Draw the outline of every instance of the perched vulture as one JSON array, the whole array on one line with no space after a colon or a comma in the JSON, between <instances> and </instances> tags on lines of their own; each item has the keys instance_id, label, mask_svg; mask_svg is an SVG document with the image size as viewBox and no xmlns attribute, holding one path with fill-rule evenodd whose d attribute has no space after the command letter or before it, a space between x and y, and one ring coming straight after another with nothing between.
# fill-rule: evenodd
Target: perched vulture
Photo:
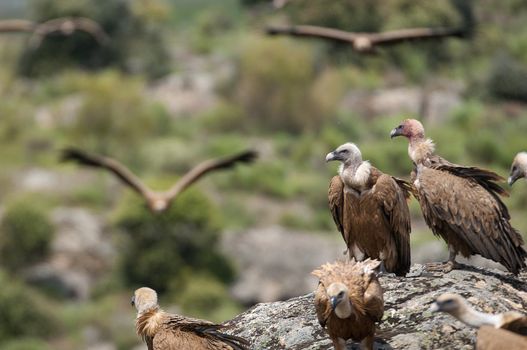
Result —
<instances>
[{"instance_id":1,"label":"perched vulture","mask_svg":"<svg viewBox=\"0 0 527 350\"><path fill-rule=\"evenodd\" d=\"M88 166L99 167L111 172L121 180L125 184L144 197L150 210L155 213L162 212L168 209L172 201L183 191L203 176L214 171L231 168L237 163L251 163L257 156L256 152L250 150L231 156L224 158L207 160L199 164L188 172L174 185L169 190L162 192L153 191L149 188L127 168L112 158L91 154L75 148L70 148L63 150L62 161L75 161L82 165Z\"/></svg>"},{"instance_id":2,"label":"perched vulture","mask_svg":"<svg viewBox=\"0 0 527 350\"><path fill-rule=\"evenodd\" d=\"M411 184L399 179L383 173L374 167L367 161L363 161L361 153L357 146L352 143L345 143L326 156L326 161L338 161L342 163L336 176L331 179L328 194L329 206L336 225L343 237L348 249L349 255L359 261L369 258L382 260L381 269L403 276L410 270L410 233L411 229L410 216L407 200L413 190Z\"/></svg>"},{"instance_id":3,"label":"perched vulture","mask_svg":"<svg viewBox=\"0 0 527 350\"><path fill-rule=\"evenodd\" d=\"M249 343L243 338L223 333L221 331L224 326L206 321L197 319L189 318L165 312L159 307L156 292L150 288L144 287L135 291L134 295L131 302L137 308L136 329L137 333L145 342L149 350L242 350L249 349Z\"/></svg>"},{"instance_id":4,"label":"perched vulture","mask_svg":"<svg viewBox=\"0 0 527 350\"><path fill-rule=\"evenodd\" d=\"M527 152L519 152L515 157L511 166L510 174L508 180L509 186L512 186L518 179L527 177Z\"/></svg>"},{"instance_id":5,"label":"perched vulture","mask_svg":"<svg viewBox=\"0 0 527 350\"><path fill-rule=\"evenodd\" d=\"M456 294L450 293L446 293L438 297L429 310L436 312L440 311L448 313L468 325L475 328L479 328L477 338L476 349L481 350L494 350L503 349L514 350L527 349L527 316L515 311L511 311L500 314L489 314L476 311L468 304L464 298Z\"/></svg>"},{"instance_id":6,"label":"perched vulture","mask_svg":"<svg viewBox=\"0 0 527 350\"><path fill-rule=\"evenodd\" d=\"M320 279L314 301L318 320L321 326L325 328L331 339L336 350L346 350L346 340L359 341L364 349L372 350L373 346L376 323L381 321L384 310L383 292L378 280L376 271L380 265L380 261L368 259L362 262L350 261L338 261L332 264L325 264L311 273Z\"/></svg>"},{"instance_id":7,"label":"perched vulture","mask_svg":"<svg viewBox=\"0 0 527 350\"><path fill-rule=\"evenodd\" d=\"M268 26L266 30L268 35L286 35L304 37L312 37L335 41L350 44L354 50L360 53L373 53L376 47L397 44L405 41L438 39L446 37L463 37L467 34L465 29L457 28L445 28L441 27L433 28L413 28L389 31L379 33L349 32L331 28L307 25L299 25L295 26Z\"/></svg>"},{"instance_id":8,"label":"perched vulture","mask_svg":"<svg viewBox=\"0 0 527 350\"><path fill-rule=\"evenodd\" d=\"M495 182L505 180L493 172L475 167L470 167L454 164L434 154L435 147L433 141L425 138L424 128L418 120L408 119L391 131L391 137L404 136L409 139L408 153L414 165L412 180L417 190L417 196L426 222L434 234L444 239L448 245L450 256L446 266L440 265L447 272L458 266L454 258L459 253L466 257L477 254L502 264L512 273L517 274L519 270L526 267L525 260L527 253L522 246L523 240L518 231L511 226L508 209L500 199L500 195L509 195Z\"/></svg>"}]
</instances>

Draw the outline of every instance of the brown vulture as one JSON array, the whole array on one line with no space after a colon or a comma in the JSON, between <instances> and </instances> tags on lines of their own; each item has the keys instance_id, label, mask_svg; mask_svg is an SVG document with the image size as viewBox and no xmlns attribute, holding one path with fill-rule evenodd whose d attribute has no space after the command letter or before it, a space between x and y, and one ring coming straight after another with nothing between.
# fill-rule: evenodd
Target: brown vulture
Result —
<instances>
[{"instance_id":1,"label":"brown vulture","mask_svg":"<svg viewBox=\"0 0 527 350\"><path fill-rule=\"evenodd\" d=\"M156 292L152 289L145 287L136 290L132 299L132 304L137 308L136 329L137 334L144 340L147 345L148 350L249 350L249 344L244 338L226 334L221 332L224 326L207 321L185 317L178 315L168 313L159 308Z\"/></svg>"},{"instance_id":2,"label":"brown vulture","mask_svg":"<svg viewBox=\"0 0 527 350\"><path fill-rule=\"evenodd\" d=\"M512 350L527 349L527 316L515 311L511 311L500 314L489 314L477 311L472 308L464 298L459 295L451 293L445 293L438 297L429 310L433 312L444 312L449 314L466 324L475 328L479 328L477 338L476 349L485 350L511 349Z\"/></svg>"},{"instance_id":3,"label":"brown vulture","mask_svg":"<svg viewBox=\"0 0 527 350\"><path fill-rule=\"evenodd\" d=\"M510 173L508 180L509 186L512 186L518 179L527 177L527 152L519 152L515 157L511 166Z\"/></svg>"},{"instance_id":4,"label":"brown vulture","mask_svg":"<svg viewBox=\"0 0 527 350\"><path fill-rule=\"evenodd\" d=\"M346 350L346 340L359 341L364 349L372 350L373 346L376 323L381 321L384 311L383 292L377 277L376 271L380 265L380 261L368 259L362 262L350 261L338 261L332 264L325 264L311 273L319 278L319 284L315 294L314 302L318 320L321 326L325 328L331 339L336 350Z\"/></svg>"},{"instance_id":5,"label":"brown vulture","mask_svg":"<svg viewBox=\"0 0 527 350\"><path fill-rule=\"evenodd\" d=\"M417 196L426 222L434 234L444 239L449 247L449 260L444 267L447 272L458 266L454 258L459 253L466 257L476 254L500 263L515 275L526 266L525 261L527 254L522 246L523 240L518 231L511 226L509 213L507 208L500 198L501 195L509 195L495 182L505 180L495 173L484 169L453 164L434 154L435 147L433 141L425 138L424 128L418 120L408 119L391 131L391 138L404 135L409 141L408 153L414 165L412 180L417 191Z\"/></svg>"},{"instance_id":6,"label":"brown vulture","mask_svg":"<svg viewBox=\"0 0 527 350\"><path fill-rule=\"evenodd\" d=\"M361 153L357 146L352 143L345 143L326 156L326 161L338 161L342 163L336 176L331 179L328 194L329 206L334 220L346 243L350 258L354 258L359 261L369 258L382 260L382 270L404 276L409 270L411 261L410 252L410 233L411 229L410 216L407 200L413 190L411 184L399 179L383 173L374 167L367 161L363 161Z\"/></svg>"},{"instance_id":7,"label":"brown vulture","mask_svg":"<svg viewBox=\"0 0 527 350\"><path fill-rule=\"evenodd\" d=\"M325 27L306 25L298 25L294 26L268 26L265 32L269 35L286 35L304 37L312 37L335 41L350 44L354 50L360 53L373 53L376 47L397 44L405 41L438 39L446 37L463 37L467 35L466 30L461 28L445 28L441 27L433 28L413 28L396 30L377 33L355 32L351 32Z\"/></svg>"},{"instance_id":8,"label":"brown vulture","mask_svg":"<svg viewBox=\"0 0 527 350\"><path fill-rule=\"evenodd\" d=\"M163 212L168 209L173 200L188 187L205 175L212 172L233 167L237 163L249 163L253 161L257 155L255 151L249 150L224 158L206 160L189 171L177 182L169 189L163 192L153 191L148 187L126 167L117 161L111 158L93 154L74 148L68 148L62 151L62 161L75 161L82 165L103 168L117 176L122 182L144 197L150 210L155 213Z\"/></svg>"}]
</instances>

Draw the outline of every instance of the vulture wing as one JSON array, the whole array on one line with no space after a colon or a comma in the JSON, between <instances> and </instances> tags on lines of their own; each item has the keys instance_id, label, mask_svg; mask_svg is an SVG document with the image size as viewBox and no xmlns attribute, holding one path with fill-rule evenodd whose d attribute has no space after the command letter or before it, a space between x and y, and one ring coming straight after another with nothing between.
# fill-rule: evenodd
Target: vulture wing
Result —
<instances>
[{"instance_id":1,"label":"vulture wing","mask_svg":"<svg viewBox=\"0 0 527 350\"><path fill-rule=\"evenodd\" d=\"M330 306L330 302L327 295L325 288L323 284L319 282L317 289L315 292L314 300L315 308L317 316L318 321L322 328L324 328L330 315L332 310Z\"/></svg>"},{"instance_id":2,"label":"vulture wing","mask_svg":"<svg viewBox=\"0 0 527 350\"><path fill-rule=\"evenodd\" d=\"M437 28L413 28L389 31L378 33L373 33L370 37L374 45L383 45L396 44L404 41L415 40L424 40L441 38L446 37L462 37L466 34L464 29L456 28L447 28L439 27Z\"/></svg>"},{"instance_id":3,"label":"vulture wing","mask_svg":"<svg viewBox=\"0 0 527 350\"><path fill-rule=\"evenodd\" d=\"M406 198L409 198L409 192L412 186L403 180L398 181L389 175L383 174L378 178L373 191L378 203L382 209L389 231L393 237L395 244L395 248L397 252L395 266L389 266L389 270L399 275L404 275L409 271L411 262L410 247L410 233L411 229L410 214ZM395 263L388 260L386 265ZM399 186L403 183L403 187Z\"/></svg>"},{"instance_id":4,"label":"vulture wing","mask_svg":"<svg viewBox=\"0 0 527 350\"><path fill-rule=\"evenodd\" d=\"M525 258L527 254L522 248L523 240L517 231L511 226L507 209L497 194L502 192L498 185L489 180L495 176L490 172L474 168L460 167L456 169L454 166L444 164L433 168L425 167L419 171L418 177L419 185L419 200L425 219L435 234L442 235L447 242L464 255L479 254L502 264L510 271L517 273L519 269L525 267Z\"/></svg>"},{"instance_id":5,"label":"vulture wing","mask_svg":"<svg viewBox=\"0 0 527 350\"><path fill-rule=\"evenodd\" d=\"M271 26L267 27L266 32L269 35L286 35L304 37L310 37L326 39L341 42L353 43L357 39L358 35L354 33L331 28L306 25L300 25L296 26ZM361 36L370 35L365 33Z\"/></svg>"},{"instance_id":6,"label":"vulture wing","mask_svg":"<svg viewBox=\"0 0 527 350\"><path fill-rule=\"evenodd\" d=\"M257 153L251 149L232 156L223 158L207 160L199 164L188 172L171 188L167 192L167 197L169 201L171 201L184 190L205 175L211 172L217 171L219 170L232 168L236 163L251 163L256 159Z\"/></svg>"},{"instance_id":7,"label":"vulture wing","mask_svg":"<svg viewBox=\"0 0 527 350\"><path fill-rule=\"evenodd\" d=\"M347 246L349 241L348 233L350 232L345 232L343 223L344 221L344 184L340 176L336 175L331 179L329 188L328 193L328 200L331 213L334 221L339 231L342 235Z\"/></svg>"},{"instance_id":8,"label":"vulture wing","mask_svg":"<svg viewBox=\"0 0 527 350\"><path fill-rule=\"evenodd\" d=\"M144 185L139 178L138 178L126 167L117 161L111 158L89 153L75 148L67 148L62 151L61 160L64 161L73 161L85 166L97 167L105 169L111 172L127 185L147 199L152 191Z\"/></svg>"},{"instance_id":9,"label":"vulture wing","mask_svg":"<svg viewBox=\"0 0 527 350\"><path fill-rule=\"evenodd\" d=\"M479 328L477 335L477 340L475 349L482 350L502 349L517 350L527 349L527 337L521 336L512 332L502 329L497 329L491 326L486 325Z\"/></svg>"}]
</instances>

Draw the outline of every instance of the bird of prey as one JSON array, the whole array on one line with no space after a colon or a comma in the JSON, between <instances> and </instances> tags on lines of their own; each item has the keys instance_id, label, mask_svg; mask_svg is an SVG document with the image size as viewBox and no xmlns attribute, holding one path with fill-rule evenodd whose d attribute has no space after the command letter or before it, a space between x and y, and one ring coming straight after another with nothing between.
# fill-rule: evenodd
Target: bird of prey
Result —
<instances>
[{"instance_id":1,"label":"bird of prey","mask_svg":"<svg viewBox=\"0 0 527 350\"><path fill-rule=\"evenodd\" d=\"M145 200L150 210L155 213L159 213L168 209L171 204L181 192L205 175L211 172L231 168L238 163L250 163L255 159L257 155L255 151L249 150L224 158L206 160L189 171L177 182L168 190L160 192L152 190L148 187L126 167L117 161L111 158L86 152L82 150L74 148L68 148L62 151L62 161L73 161L85 166L89 166L102 168L112 173L125 184L142 196Z\"/></svg>"},{"instance_id":2,"label":"bird of prey","mask_svg":"<svg viewBox=\"0 0 527 350\"><path fill-rule=\"evenodd\" d=\"M429 311L436 312L444 312L449 314L471 327L479 328L476 349L527 349L527 316L515 311L510 311L499 314L489 314L477 311L469 305L467 301L462 296L452 293L446 293L439 296L431 306Z\"/></svg>"},{"instance_id":3,"label":"bird of prey","mask_svg":"<svg viewBox=\"0 0 527 350\"><path fill-rule=\"evenodd\" d=\"M329 206L334 220L346 243L350 258L354 258L359 261L369 258L382 260L382 270L404 276L410 269L410 233L411 229L410 216L407 200L413 190L412 185L405 181L383 173L374 167L367 161L363 161L359 148L354 143L347 143L340 146L334 151L327 154L326 161L340 161L339 173L331 179L328 194Z\"/></svg>"},{"instance_id":4,"label":"bird of prey","mask_svg":"<svg viewBox=\"0 0 527 350\"><path fill-rule=\"evenodd\" d=\"M109 41L109 37L102 27L98 23L91 19L84 17L60 17L40 23L36 23L28 20L15 19L3 20L0 21L0 32L27 32L32 33L29 42L29 46L33 49L38 48L44 39L51 34L56 33L67 36L71 35L76 31L82 31L89 34L101 45L106 45Z\"/></svg>"},{"instance_id":5,"label":"bird of prey","mask_svg":"<svg viewBox=\"0 0 527 350\"><path fill-rule=\"evenodd\" d=\"M145 342L149 350L249 350L249 342L243 338L227 334L222 332L224 326L207 321L185 317L178 315L165 312L158 306L157 294L154 290L147 287L143 287L136 290L131 302L137 308L136 328L136 332Z\"/></svg>"},{"instance_id":6,"label":"bird of prey","mask_svg":"<svg viewBox=\"0 0 527 350\"><path fill-rule=\"evenodd\" d=\"M515 157L511 166L510 173L508 180L509 186L512 186L518 179L527 177L527 152L519 152Z\"/></svg>"},{"instance_id":7,"label":"bird of prey","mask_svg":"<svg viewBox=\"0 0 527 350\"><path fill-rule=\"evenodd\" d=\"M453 164L434 154L435 146L432 140L425 138L425 132L421 123L413 119L407 119L391 131L391 138L403 136L409 139L408 153L414 165L412 180L417 190L417 196L426 222L434 234L444 239L448 246L450 254L447 264L434 267L449 271L458 266L454 259L459 252L466 257L476 254L500 263L515 275L526 266L525 260L527 253L522 246L524 241L518 231L511 226L509 211L499 196L508 195L496 182L505 180L495 173L484 169Z\"/></svg>"},{"instance_id":8,"label":"bird of prey","mask_svg":"<svg viewBox=\"0 0 527 350\"><path fill-rule=\"evenodd\" d=\"M376 323L382 319L384 308L383 292L377 277L376 271L380 265L380 261L368 259L362 262L350 261L337 261L332 264L326 264L313 271L313 275L319 278L319 284L315 294L314 302L318 320L321 326L326 329L333 343L335 350L346 350L345 340L359 341L364 349L372 350L373 346Z\"/></svg>"},{"instance_id":9,"label":"bird of prey","mask_svg":"<svg viewBox=\"0 0 527 350\"><path fill-rule=\"evenodd\" d=\"M356 51L360 53L373 53L377 47L397 44L405 41L424 40L439 39L447 37L457 37L461 38L466 36L466 30L462 28L447 28L443 27L431 28L413 28L396 30L377 33L355 32L350 32L332 28L307 25L298 25L294 26L268 26L265 32L269 35L286 35L302 37L308 37L324 39L349 44Z\"/></svg>"}]
</instances>

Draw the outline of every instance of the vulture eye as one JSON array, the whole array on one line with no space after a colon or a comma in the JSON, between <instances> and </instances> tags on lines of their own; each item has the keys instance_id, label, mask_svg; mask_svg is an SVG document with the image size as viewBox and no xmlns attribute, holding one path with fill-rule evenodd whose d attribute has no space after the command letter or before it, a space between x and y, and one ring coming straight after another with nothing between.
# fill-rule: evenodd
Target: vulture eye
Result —
<instances>
[{"instance_id":1,"label":"vulture eye","mask_svg":"<svg viewBox=\"0 0 527 350\"><path fill-rule=\"evenodd\" d=\"M512 170L514 173L517 169L517 167L515 164L512 168Z\"/></svg>"},{"instance_id":2,"label":"vulture eye","mask_svg":"<svg viewBox=\"0 0 527 350\"><path fill-rule=\"evenodd\" d=\"M338 293L338 297L343 297L344 296L344 292L342 291Z\"/></svg>"},{"instance_id":3,"label":"vulture eye","mask_svg":"<svg viewBox=\"0 0 527 350\"><path fill-rule=\"evenodd\" d=\"M346 149L342 149L344 150L341 150L338 152L344 154L350 152Z\"/></svg>"}]
</instances>

